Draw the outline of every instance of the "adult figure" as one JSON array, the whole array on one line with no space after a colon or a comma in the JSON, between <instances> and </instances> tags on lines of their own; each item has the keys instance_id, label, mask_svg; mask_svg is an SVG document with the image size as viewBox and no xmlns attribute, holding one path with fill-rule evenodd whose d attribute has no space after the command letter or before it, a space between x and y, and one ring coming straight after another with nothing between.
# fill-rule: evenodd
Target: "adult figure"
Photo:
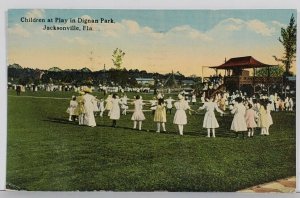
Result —
<instances>
[{"instance_id":1,"label":"adult figure","mask_svg":"<svg viewBox=\"0 0 300 198\"><path fill-rule=\"evenodd\" d=\"M84 120L84 124L91 127L95 127L96 125L94 114L94 105L95 101L96 101L94 96L92 94L91 96L92 90L90 88L86 87L83 90L84 93L85 91L84 97L83 95L84 103L85 115Z\"/></svg>"}]
</instances>

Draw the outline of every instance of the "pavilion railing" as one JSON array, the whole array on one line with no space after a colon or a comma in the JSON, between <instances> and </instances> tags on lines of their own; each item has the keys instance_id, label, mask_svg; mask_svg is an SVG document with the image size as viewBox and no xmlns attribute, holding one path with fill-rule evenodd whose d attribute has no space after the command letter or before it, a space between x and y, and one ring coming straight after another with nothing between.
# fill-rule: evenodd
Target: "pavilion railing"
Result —
<instances>
[{"instance_id":1,"label":"pavilion railing","mask_svg":"<svg viewBox=\"0 0 300 198\"><path fill-rule=\"evenodd\" d=\"M283 82L283 78L281 77L263 77L245 76L225 76L224 79L224 84L229 84L227 83L233 84L231 83L243 85L250 84L248 85L257 84L279 84Z\"/></svg>"}]
</instances>

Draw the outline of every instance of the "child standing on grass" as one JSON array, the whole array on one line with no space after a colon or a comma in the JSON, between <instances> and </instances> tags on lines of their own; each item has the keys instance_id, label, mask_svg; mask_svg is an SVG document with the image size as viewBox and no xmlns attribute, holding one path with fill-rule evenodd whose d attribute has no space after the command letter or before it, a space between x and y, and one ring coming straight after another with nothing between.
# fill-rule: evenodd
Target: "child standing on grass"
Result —
<instances>
[{"instance_id":1,"label":"child standing on grass","mask_svg":"<svg viewBox=\"0 0 300 198\"><path fill-rule=\"evenodd\" d=\"M136 129L138 123L138 128L141 132L142 126L142 121L146 119L145 118L143 111L142 111L144 103L143 102L141 96L137 95L135 98L135 101L133 102L134 106L134 112L131 118L131 119L134 123L133 129Z\"/></svg>"},{"instance_id":2,"label":"child standing on grass","mask_svg":"<svg viewBox=\"0 0 300 198\"><path fill-rule=\"evenodd\" d=\"M167 110L165 111L169 112L170 115L172 113L172 109L173 107L172 102L175 100L171 98L173 97L170 96L169 98L165 100L167 103Z\"/></svg>"},{"instance_id":3,"label":"child standing on grass","mask_svg":"<svg viewBox=\"0 0 300 198\"><path fill-rule=\"evenodd\" d=\"M103 117L103 114L105 110L104 104L104 100L102 97L98 103L100 112L100 117Z\"/></svg>"},{"instance_id":4,"label":"child standing on grass","mask_svg":"<svg viewBox=\"0 0 300 198\"><path fill-rule=\"evenodd\" d=\"M270 135L267 132L267 127L269 126L268 122L267 107L267 102L263 100L262 102L261 100L261 105L259 111L260 123L261 131L261 135L265 135L263 136Z\"/></svg>"},{"instance_id":5,"label":"child standing on grass","mask_svg":"<svg viewBox=\"0 0 300 198\"><path fill-rule=\"evenodd\" d=\"M120 102L121 100L121 103L122 115L126 115L127 113L128 106L127 105L128 99L126 95L125 95L121 98Z\"/></svg>"},{"instance_id":6,"label":"child standing on grass","mask_svg":"<svg viewBox=\"0 0 300 198\"><path fill-rule=\"evenodd\" d=\"M237 97L236 99L235 97L235 103L233 108L231 112L234 116L231 126L231 130L232 130L236 133L236 137L238 137L238 134L241 133L243 134L243 138L244 136L244 132L247 131L247 126L245 118L245 115L246 109L242 102L243 101L241 97Z\"/></svg>"},{"instance_id":7,"label":"child standing on grass","mask_svg":"<svg viewBox=\"0 0 300 198\"><path fill-rule=\"evenodd\" d=\"M165 127L166 119L166 110L164 100L165 99L161 98L159 100L158 98L158 103L157 107L155 111L154 118L154 122L158 123L157 124L157 130L156 132L160 133L160 127L161 125L164 132L166 131Z\"/></svg>"},{"instance_id":8,"label":"child standing on grass","mask_svg":"<svg viewBox=\"0 0 300 198\"><path fill-rule=\"evenodd\" d=\"M72 120L76 118L74 118L76 114L75 113L75 109L77 108L78 104L76 100L76 96L72 96L72 100L70 102L69 106L67 110L67 113L69 113L69 121L74 121Z\"/></svg>"},{"instance_id":9,"label":"child standing on grass","mask_svg":"<svg viewBox=\"0 0 300 198\"><path fill-rule=\"evenodd\" d=\"M85 93L81 91L79 91L79 95L80 94L76 99L77 103L78 104L76 110L75 108L75 113L78 117L79 126L80 125L84 125L84 117L85 113L84 104L84 100L83 96Z\"/></svg>"},{"instance_id":10,"label":"child standing on grass","mask_svg":"<svg viewBox=\"0 0 300 198\"><path fill-rule=\"evenodd\" d=\"M118 98L117 94L113 94L112 96L111 103L110 118L112 121L112 127L116 127L117 120L121 119L120 118L120 105L121 103L119 97Z\"/></svg>"},{"instance_id":11,"label":"child standing on grass","mask_svg":"<svg viewBox=\"0 0 300 198\"><path fill-rule=\"evenodd\" d=\"M190 109L189 105L188 104L186 100L185 102L184 95L183 97L180 93L178 96L179 101L175 102L174 107L175 105L176 110L176 114L175 112L173 123L178 125L179 133L182 137L183 135L183 128L187 123L187 116L185 111Z\"/></svg>"},{"instance_id":12,"label":"child standing on grass","mask_svg":"<svg viewBox=\"0 0 300 198\"><path fill-rule=\"evenodd\" d=\"M108 112L108 116L110 116L110 111L112 107L112 96L110 93L105 101L106 103L105 110L109 111Z\"/></svg>"},{"instance_id":13,"label":"child standing on grass","mask_svg":"<svg viewBox=\"0 0 300 198\"><path fill-rule=\"evenodd\" d=\"M195 105L196 103L196 95L194 93L192 96L192 104Z\"/></svg>"},{"instance_id":14,"label":"child standing on grass","mask_svg":"<svg viewBox=\"0 0 300 198\"><path fill-rule=\"evenodd\" d=\"M248 137L253 137L254 135L254 130L257 126L256 121L255 123L256 113L252 108L252 104L250 103L247 104L248 108L246 111L245 117L248 130Z\"/></svg>"},{"instance_id":15,"label":"child standing on grass","mask_svg":"<svg viewBox=\"0 0 300 198\"><path fill-rule=\"evenodd\" d=\"M224 114L224 112L218 108L217 103L215 102L213 102L213 98L212 97L207 101L209 102L205 102L203 106L198 109L201 110L205 109L206 111L203 122L203 128L206 128L207 130L207 137L210 137L210 128L212 131L212 137L215 138L215 128L218 128L219 126L219 125L215 116L214 110L218 111L219 113Z\"/></svg>"},{"instance_id":16,"label":"child standing on grass","mask_svg":"<svg viewBox=\"0 0 300 198\"><path fill-rule=\"evenodd\" d=\"M86 87L82 91L86 93L83 95L84 105L85 114L84 117L84 124L90 127L95 127L96 125L96 123L94 113L94 108L95 98L92 94L91 95L92 91L90 88Z\"/></svg>"},{"instance_id":17,"label":"child standing on grass","mask_svg":"<svg viewBox=\"0 0 300 198\"><path fill-rule=\"evenodd\" d=\"M155 112L157 106L157 102L156 97L153 97L152 101L151 99L150 101L151 105L150 110L152 111L152 115L156 114L155 113Z\"/></svg>"},{"instance_id":18,"label":"child standing on grass","mask_svg":"<svg viewBox=\"0 0 300 198\"><path fill-rule=\"evenodd\" d=\"M98 105L99 100L96 95L95 97L93 105L94 103L94 113L95 117L100 114L99 106Z\"/></svg>"},{"instance_id":19,"label":"child standing on grass","mask_svg":"<svg viewBox=\"0 0 300 198\"><path fill-rule=\"evenodd\" d=\"M271 115L272 107L272 102L270 101L266 101L267 105L266 111L267 113L267 119L268 123L266 129L266 134L269 135L269 127L273 124L273 120Z\"/></svg>"}]
</instances>

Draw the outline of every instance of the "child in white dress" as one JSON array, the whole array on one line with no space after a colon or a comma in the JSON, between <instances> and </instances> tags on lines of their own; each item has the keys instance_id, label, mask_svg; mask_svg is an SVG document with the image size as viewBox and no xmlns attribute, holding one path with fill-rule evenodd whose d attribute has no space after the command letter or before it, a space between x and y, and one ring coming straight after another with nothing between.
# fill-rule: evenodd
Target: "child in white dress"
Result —
<instances>
[{"instance_id":1,"label":"child in white dress","mask_svg":"<svg viewBox=\"0 0 300 198\"><path fill-rule=\"evenodd\" d=\"M192 104L195 105L196 103L196 95L194 93L192 96Z\"/></svg>"},{"instance_id":2,"label":"child in white dress","mask_svg":"<svg viewBox=\"0 0 300 198\"><path fill-rule=\"evenodd\" d=\"M109 111L108 112L108 116L110 116L110 111L112 107L112 95L110 95L112 94L108 95L107 99L105 101L106 103L105 110Z\"/></svg>"},{"instance_id":3,"label":"child in white dress","mask_svg":"<svg viewBox=\"0 0 300 198\"><path fill-rule=\"evenodd\" d=\"M154 115L157 105L157 102L156 97L153 97L153 99L149 101L151 105L150 110L151 110L153 115Z\"/></svg>"},{"instance_id":4,"label":"child in white dress","mask_svg":"<svg viewBox=\"0 0 300 198\"><path fill-rule=\"evenodd\" d=\"M294 107L294 103L292 98L290 98L289 101L289 107L290 105L289 111L293 111Z\"/></svg>"},{"instance_id":5,"label":"child in white dress","mask_svg":"<svg viewBox=\"0 0 300 198\"><path fill-rule=\"evenodd\" d=\"M95 100L93 104L94 104L94 112L95 118L100 112L98 104L99 100L98 98L97 100L97 96L95 96Z\"/></svg>"},{"instance_id":6,"label":"child in white dress","mask_svg":"<svg viewBox=\"0 0 300 198\"><path fill-rule=\"evenodd\" d=\"M261 103L259 111L259 115L260 119L259 118L260 123L259 125L261 129L261 135L265 135L263 136L270 135L267 132L267 128L269 127L269 123L267 109L267 102L265 100L261 100L260 103Z\"/></svg>"},{"instance_id":7,"label":"child in white dress","mask_svg":"<svg viewBox=\"0 0 300 198\"><path fill-rule=\"evenodd\" d=\"M134 106L134 112L131 118L134 122L133 130L134 129L136 129L138 123L139 130L143 129L142 128L142 121L146 119L145 118L143 111L142 111L144 103L143 104L142 98L138 95L134 98L137 99L133 102Z\"/></svg>"},{"instance_id":8,"label":"child in white dress","mask_svg":"<svg viewBox=\"0 0 300 198\"><path fill-rule=\"evenodd\" d=\"M167 108L166 112L169 112L170 115L172 112L173 105L171 104L174 102L174 98L173 100L171 96L169 98L165 100L167 104Z\"/></svg>"},{"instance_id":9,"label":"child in white dress","mask_svg":"<svg viewBox=\"0 0 300 198\"><path fill-rule=\"evenodd\" d=\"M128 99L126 95L124 95L121 99L121 104L122 102L121 107L122 111L122 115L126 115L127 114L127 110L128 108L127 103Z\"/></svg>"},{"instance_id":10,"label":"child in white dress","mask_svg":"<svg viewBox=\"0 0 300 198\"><path fill-rule=\"evenodd\" d=\"M201 110L205 109L206 111L203 122L203 128L207 128L207 137L210 137L210 128L212 131L212 137L215 138L215 128L218 128L219 126L219 125L215 116L214 110L218 111L219 113L224 114L224 112L218 108L217 103L213 102L213 98L210 98L207 103L206 101L203 106L198 109Z\"/></svg>"},{"instance_id":11,"label":"child in white dress","mask_svg":"<svg viewBox=\"0 0 300 198\"><path fill-rule=\"evenodd\" d=\"M77 114L75 114L75 109L76 109L78 104L76 100L76 96L72 96L72 100L70 102L69 106L67 110L67 113L69 113L69 121L74 121L72 120L76 118L73 117Z\"/></svg>"},{"instance_id":12,"label":"child in white dress","mask_svg":"<svg viewBox=\"0 0 300 198\"><path fill-rule=\"evenodd\" d=\"M120 118L120 105L121 103L119 97L118 98L117 94L113 94L111 102L112 106L111 107L110 114L110 118L112 121L112 127L116 127L117 120L121 119Z\"/></svg>"},{"instance_id":13,"label":"child in white dress","mask_svg":"<svg viewBox=\"0 0 300 198\"><path fill-rule=\"evenodd\" d=\"M178 125L179 133L182 137L183 133L183 126L187 124L187 116L185 111L190 109L190 108L187 102L181 94L179 94L178 97L179 101L175 102L175 104L174 105L176 109L176 114L175 112L173 123Z\"/></svg>"},{"instance_id":14,"label":"child in white dress","mask_svg":"<svg viewBox=\"0 0 300 198\"><path fill-rule=\"evenodd\" d=\"M266 129L266 134L269 135L269 127L273 124L273 120L271 115L272 107L272 102L270 101L266 101L267 105L266 114L267 112L267 119L268 123Z\"/></svg>"},{"instance_id":15,"label":"child in white dress","mask_svg":"<svg viewBox=\"0 0 300 198\"><path fill-rule=\"evenodd\" d=\"M102 97L98 103L99 108L100 112L100 117L103 117L103 114L105 110L104 103L104 99L103 101Z\"/></svg>"},{"instance_id":16,"label":"child in white dress","mask_svg":"<svg viewBox=\"0 0 300 198\"><path fill-rule=\"evenodd\" d=\"M289 101L289 97L286 97L286 100L285 98L284 103L285 111L289 111L290 104Z\"/></svg>"},{"instance_id":17,"label":"child in white dress","mask_svg":"<svg viewBox=\"0 0 300 198\"><path fill-rule=\"evenodd\" d=\"M241 131L242 133L244 138L244 132L247 131L247 126L245 118L245 115L246 109L242 102L242 98L241 97L237 97L236 99L235 97L235 102L236 102L231 112L234 116L231 126L231 131L232 129L235 133L236 131L236 137L238 137L238 135Z\"/></svg>"}]
</instances>

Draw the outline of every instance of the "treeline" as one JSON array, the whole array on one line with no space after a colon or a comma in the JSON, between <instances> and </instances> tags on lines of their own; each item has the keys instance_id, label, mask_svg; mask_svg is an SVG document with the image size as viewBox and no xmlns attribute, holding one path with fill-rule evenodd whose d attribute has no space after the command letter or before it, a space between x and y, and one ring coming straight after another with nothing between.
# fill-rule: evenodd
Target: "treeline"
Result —
<instances>
[{"instance_id":1,"label":"treeline","mask_svg":"<svg viewBox=\"0 0 300 198\"><path fill-rule=\"evenodd\" d=\"M155 80L155 84L166 81L170 76L171 74L148 73L147 71L143 70L128 70L124 69L120 70L113 69L96 71L78 70L61 70L53 71L36 69L28 68L22 68L19 64L8 65L8 81L12 83L24 85L29 84L36 84L34 85L51 83L56 84L70 84L78 86L81 85L97 85L101 84L110 85L133 86L139 86L135 78L152 78ZM183 80L191 79L196 80L196 78L186 77L178 72L176 74L176 81L180 83Z\"/></svg>"}]
</instances>

